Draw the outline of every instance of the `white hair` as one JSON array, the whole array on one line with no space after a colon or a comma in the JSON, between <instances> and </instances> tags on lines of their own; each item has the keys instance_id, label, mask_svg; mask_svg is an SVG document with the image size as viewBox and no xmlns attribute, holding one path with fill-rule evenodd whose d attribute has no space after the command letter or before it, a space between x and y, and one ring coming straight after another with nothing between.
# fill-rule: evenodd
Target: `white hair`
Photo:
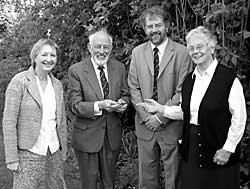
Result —
<instances>
[{"instance_id":1,"label":"white hair","mask_svg":"<svg viewBox=\"0 0 250 189\"><path fill-rule=\"evenodd\" d=\"M194 36L202 36L209 46L210 48L214 49L216 47L217 43L216 37L206 28L203 26L199 26L195 28L188 32L188 33L185 38L187 43L189 43L190 39Z\"/></svg>"},{"instance_id":2,"label":"white hair","mask_svg":"<svg viewBox=\"0 0 250 189\"><path fill-rule=\"evenodd\" d=\"M89 42L92 46L95 37L96 35L101 34L107 35L110 41L111 46L113 41L113 40L111 35L105 30L107 29L102 29L98 31L90 35L89 35L88 39L89 37Z\"/></svg>"}]
</instances>

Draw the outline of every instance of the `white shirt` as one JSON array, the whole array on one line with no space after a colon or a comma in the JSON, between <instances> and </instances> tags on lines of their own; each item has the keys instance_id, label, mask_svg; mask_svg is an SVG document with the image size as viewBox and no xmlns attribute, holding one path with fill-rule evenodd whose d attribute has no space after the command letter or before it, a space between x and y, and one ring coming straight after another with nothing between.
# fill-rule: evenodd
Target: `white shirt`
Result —
<instances>
[{"instance_id":1,"label":"white shirt","mask_svg":"<svg viewBox=\"0 0 250 189\"><path fill-rule=\"evenodd\" d=\"M101 81L100 74L100 70L98 69L99 65L97 65L94 61L92 57L91 60L91 61L95 71L98 81L102 94L103 96L103 93ZM98 105L99 101L95 101L97 102L94 102L94 109L95 115L102 115L102 110L100 110ZM104 68L103 70L106 78L108 82L108 75L107 66L106 62L103 66Z\"/></svg>"},{"instance_id":2,"label":"white shirt","mask_svg":"<svg viewBox=\"0 0 250 189\"><path fill-rule=\"evenodd\" d=\"M223 147L223 149L228 151L234 153L236 147L242 137L245 128L246 118L247 118L246 113L245 100L242 85L236 77L231 88L228 100L229 106L229 111L231 112L232 116L231 120L231 124L229 128L228 135L227 139ZM194 73L196 77L191 97L190 108L190 123L198 125L198 112L201 101L206 91L215 71L218 61L215 59L212 63L207 69L203 75L200 75L196 66ZM183 119L183 113L180 106L165 106L164 115L165 117L169 117L171 119Z\"/></svg>"},{"instance_id":3,"label":"white shirt","mask_svg":"<svg viewBox=\"0 0 250 189\"><path fill-rule=\"evenodd\" d=\"M37 140L33 147L28 151L30 151L37 154L46 156L48 148L52 154L56 152L59 148L59 142L56 129L56 104L55 93L51 80L49 76L47 76L47 85L44 92L42 89L38 77L36 76L37 83L42 102L42 116L41 127L39 135Z\"/></svg>"},{"instance_id":4,"label":"white shirt","mask_svg":"<svg viewBox=\"0 0 250 189\"><path fill-rule=\"evenodd\" d=\"M152 52L154 48L157 47L159 51L158 50L159 62L159 66L161 63L161 61L165 51L165 47L167 46L168 42L168 38L166 38L166 40L158 46L155 46L155 45L151 43Z\"/></svg>"}]
</instances>

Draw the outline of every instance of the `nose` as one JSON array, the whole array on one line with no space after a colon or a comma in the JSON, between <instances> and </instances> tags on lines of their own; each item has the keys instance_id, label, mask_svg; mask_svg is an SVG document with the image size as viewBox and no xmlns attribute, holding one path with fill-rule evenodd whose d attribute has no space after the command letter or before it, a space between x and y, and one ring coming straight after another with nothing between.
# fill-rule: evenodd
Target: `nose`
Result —
<instances>
[{"instance_id":1,"label":"nose","mask_svg":"<svg viewBox=\"0 0 250 189\"><path fill-rule=\"evenodd\" d=\"M104 53L104 48L105 47L101 46L100 51L100 53Z\"/></svg>"},{"instance_id":2,"label":"nose","mask_svg":"<svg viewBox=\"0 0 250 189\"><path fill-rule=\"evenodd\" d=\"M52 60L52 56L50 55L47 56L47 61L51 61Z\"/></svg>"},{"instance_id":3,"label":"nose","mask_svg":"<svg viewBox=\"0 0 250 189\"><path fill-rule=\"evenodd\" d=\"M158 27L155 25L153 25L152 31L154 32L158 30Z\"/></svg>"}]
</instances>

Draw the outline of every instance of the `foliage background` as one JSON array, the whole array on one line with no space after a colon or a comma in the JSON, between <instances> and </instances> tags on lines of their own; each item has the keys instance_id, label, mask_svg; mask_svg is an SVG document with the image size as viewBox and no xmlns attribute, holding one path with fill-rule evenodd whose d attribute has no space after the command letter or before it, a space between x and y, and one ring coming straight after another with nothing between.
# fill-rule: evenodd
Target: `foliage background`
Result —
<instances>
[{"instance_id":1,"label":"foliage background","mask_svg":"<svg viewBox=\"0 0 250 189\"><path fill-rule=\"evenodd\" d=\"M237 0L233 1L227 0L145 0L49 0L0 0L0 117L1 119L4 103L4 93L8 83L14 74L26 69L30 66L29 53L32 46L39 38L48 36L59 44L60 48L59 62L53 72L63 83L65 91L65 99L67 103L67 87L68 83L67 70L69 66L79 61L84 57L88 56L87 48L88 34L100 26L106 26L111 34L114 38L114 46L112 55L125 64L128 69L132 49L137 45L142 43L147 40L139 23L139 14L146 8L152 5L162 5L165 10L169 12L172 18L169 28L169 37L185 45L184 35L191 29L199 25L204 25L211 29L217 37L219 43L217 51L217 58L224 64L233 68L243 84L246 100L247 110L247 114L250 115L250 59L249 55L250 45L250 13L250 0ZM124 127L121 151L118 163L116 183L118 188L128 188L137 187L138 173L137 162L136 139L134 133L134 111L131 106L123 118ZM249 188L250 150L250 124L248 115L246 131L242 140L241 177L241 186L245 188ZM69 146L68 160L66 166L66 177L69 183L79 179L78 167L70 142L70 134L72 129L70 112L67 110L68 114L69 136L68 142ZM161 181L165 175L162 174Z\"/></svg>"}]
</instances>

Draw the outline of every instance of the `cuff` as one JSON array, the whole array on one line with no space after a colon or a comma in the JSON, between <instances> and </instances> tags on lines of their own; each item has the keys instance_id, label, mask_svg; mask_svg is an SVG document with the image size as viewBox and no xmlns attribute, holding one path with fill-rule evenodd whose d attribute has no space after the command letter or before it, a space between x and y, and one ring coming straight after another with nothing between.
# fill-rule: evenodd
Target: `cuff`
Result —
<instances>
[{"instance_id":1,"label":"cuff","mask_svg":"<svg viewBox=\"0 0 250 189\"><path fill-rule=\"evenodd\" d=\"M94 101L94 114L95 116L99 116L102 115L102 110L100 110L98 105L100 101L96 101L95 103Z\"/></svg>"},{"instance_id":2,"label":"cuff","mask_svg":"<svg viewBox=\"0 0 250 189\"><path fill-rule=\"evenodd\" d=\"M234 153L237 145L235 145L228 141L226 141L223 147L223 149L232 153Z\"/></svg>"}]
</instances>

